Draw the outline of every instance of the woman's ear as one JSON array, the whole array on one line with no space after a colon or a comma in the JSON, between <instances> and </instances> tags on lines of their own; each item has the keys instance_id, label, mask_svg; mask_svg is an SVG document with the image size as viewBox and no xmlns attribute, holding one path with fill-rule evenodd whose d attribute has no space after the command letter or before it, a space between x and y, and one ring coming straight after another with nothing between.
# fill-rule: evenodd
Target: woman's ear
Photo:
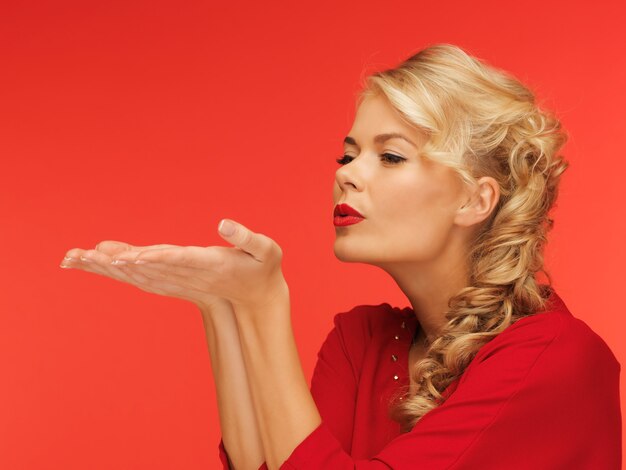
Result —
<instances>
[{"instance_id":1,"label":"woman's ear","mask_svg":"<svg viewBox=\"0 0 626 470\"><path fill-rule=\"evenodd\" d=\"M464 192L462 201L458 209L454 220L457 225L464 226L469 226L478 224L487 219L496 206L498 202L500 195L499 185L495 179L491 177L482 177L478 180L478 184Z\"/></svg>"}]
</instances>

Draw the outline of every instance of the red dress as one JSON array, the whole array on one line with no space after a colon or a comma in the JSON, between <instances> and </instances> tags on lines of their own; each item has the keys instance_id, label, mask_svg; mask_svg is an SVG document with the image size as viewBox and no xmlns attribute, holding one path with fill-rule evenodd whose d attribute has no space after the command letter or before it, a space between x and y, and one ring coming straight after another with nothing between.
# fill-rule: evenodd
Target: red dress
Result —
<instances>
[{"instance_id":1,"label":"red dress","mask_svg":"<svg viewBox=\"0 0 626 470\"><path fill-rule=\"evenodd\" d=\"M279 469L317 470L321 469L512 470L579 470L619 470L621 466L621 415L619 386L620 364L606 343L583 321L573 316L554 290L545 311L519 320L482 347L461 376L445 390L446 401L426 414L409 433L400 433L400 425L387 417L387 400L396 387L408 384L408 352L418 320L410 306L403 309L385 303L378 305L360 305L334 316L334 326L320 349L311 381L311 392L322 418L322 423L296 447ZM224 445L221 439L218 447L224 468L229 469ZM259 469L268 469L264 462Z\"/></svg>"}]
</instances>

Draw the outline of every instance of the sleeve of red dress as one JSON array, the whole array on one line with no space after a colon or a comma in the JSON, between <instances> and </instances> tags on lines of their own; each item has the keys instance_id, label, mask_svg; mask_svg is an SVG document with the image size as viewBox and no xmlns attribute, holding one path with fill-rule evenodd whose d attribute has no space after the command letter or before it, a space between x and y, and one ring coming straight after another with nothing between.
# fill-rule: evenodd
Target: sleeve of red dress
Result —
<instances>
[{"instance_id":1,"label":"sleeve of red dress","mask_svg":"<svg viewBox=\"0 0 626 470\"><path fill-rule=\"evenodd\" d=\"M230 466L227 453L223 443L223 439L221 438L218 446L219 452L219 457L222 464L223 470L232 470ZM267 462L263 462L258 470L268 470L266 463Z\"/></svg>"},{"instance_id":2,"label":"sleeve of red dress","mask_svg":"<svg viewBox=\"0 0 626 470\"><path fill-rule=\"evenodd\" d=\"M620 365L604 342L593 339L595 334L579 334L580 326L577 321L567 321L557 314L547 320L522 322L510 333L494 339L480 350L459 383L457 388L443 404L427 413L411 431L395 438L371 459L353 459L343 448L325 420L303 440L281 466L281 470L345 469L468 470L472 469L493 470L505 468L512 470L567 468L571 470L598 469L619 470L621 466L621 418L619 388ZM323 350L318 374L326 374L325 369L347 367L326 359Z\"/></svg>"},{"instance_id":3,"label":"sleeve of red dress","mask_svg":"<svg viewBox=\"0 0 626 470\"><path fill-rule=\"evenodd\" d=\"M356 306L351 312L336 314L333 320L334 325L319 350L316 364L313 371L311 381L311 392L319 412L325 423L333 430L333 434L344 451L350 453L354 423L354 417L357 399L357 388L360 364L364 349L362 328L364 323L362 315L366 313L366 310L355 311L360 308Z\"/></svg>"}]
</instances>

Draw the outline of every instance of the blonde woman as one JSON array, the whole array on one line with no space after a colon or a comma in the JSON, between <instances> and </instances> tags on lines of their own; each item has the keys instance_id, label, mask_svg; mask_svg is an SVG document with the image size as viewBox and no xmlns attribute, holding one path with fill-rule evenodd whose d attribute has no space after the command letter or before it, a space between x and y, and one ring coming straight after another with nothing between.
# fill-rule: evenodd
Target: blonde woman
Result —
<instances>
[{"instance_id":1,"label":"blonde woman","mask_svg":"<svg viewBox=\"0 0 626 470\"><path fill-rule=\"evenodd\" d=\"M220 223L220 234L232 247L131 246L120 242L103 242L94 250L70 249L66 265L117 278L150 292L187 299L202 311L215 382L222 434L219 449L224 468L315 469L620 469L621 460L620 364L604 341L581 320L573 316L550 284L540 284L535 276L544 270L543 249L553 221L548 214L557 197L560 177L568 165L558 154L567 138L557 118L537 106L533 93L515 78L447 43L425 48L396 67L368 76L335 176L333 218L336 229L335 256L342 261L366 263L380 267L394 279L412 306L401 309L387 303L357 306L334 316L334 326L320 349L309 390L300 362L291 327L289 290L281 270L282 249L271 239L227 218Z\"/></svg>"}]
</instances>

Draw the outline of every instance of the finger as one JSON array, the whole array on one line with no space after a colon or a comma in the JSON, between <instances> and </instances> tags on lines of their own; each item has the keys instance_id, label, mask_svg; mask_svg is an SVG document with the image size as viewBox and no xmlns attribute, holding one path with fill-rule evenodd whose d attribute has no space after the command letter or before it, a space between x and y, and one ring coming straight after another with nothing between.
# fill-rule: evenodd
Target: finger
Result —
<instances>
[{"instance_id":1,"label":"finger","mask_svg":"<svg viewBox=\"0 0 626 470\"><path fill-rule=\"evenodd\" d=\"M222 219L218 227L218 232L225 240L244 251L259 261L263 261L269 256L270 252L274 247L274 242L268 237L262 234L253 232L243 225L230 219Z\"/></svg>"},{"instance_id":2,"label":"finger","mask_svg":"<svg viewBox=\"0 0 626 470\"><path fill-rule=\"evenodd\" d=\"M167 244L163 244L143 246L136 246L123 242L110 240L106 240L101 242L96 245L95 250L105 253L110 256L112 256L125 251L139 251L158 248L174 247L176 245Z\"/></svg>"},{"instance_id":3,"label":"finger","mask_svg":"<svg viewBox=\"0 0 626 470\"><path fill-rule=\"evenodd\" d=\"M109 267L92 261L84 261L80 259L71 263L71 268L83 270L84 271L109 277L118 281L134 284L133 279L129 278L128 275L120 271L114 266Z\"/></svg>"},{"instance_id":4,"label":"finger","mask_svg":"<svg viewBox=\"0 0 626 470\"><path fill-rule=\"evenodd\" d=\"M176 286L171 286L167 283L158 282L154 282L144 275L140 273L110 264L111 258L98 250L85 250L75 249L68 253L77 260L68 263L75 268L81 269L85 271L107 276L113 279L133 285L146 292L159 294L165 296L170 296L178 290ZM207 297L205 293L203 297L201 292L194 292L193 302Z\"/></svg>"},{"instance_id":5,"label":"finger","mask_svg":"<svg viewBox=\"0 0 626 470\"><path fill-rule=\"evenodd\" d=\"M80 269L85 271L107 276L119 281L132 284L136 284L135 280L115 266L110 264L111 258L107 255L96 250L86 250L74 249L67 253L72 257L73 261L64 260L63 264L71 268Z\"/></svg>"},{"instance_id":6,"label":"finger","mask_svg":"<svg viewBox=\"0 0 626 470\"><path fill-rule=\"evenodd\" d=\"M95 250L106 254L111 256L120 252L130 250L134 248L133 246L125 242L111 241L106 240L101 242L96 245Z\"/></svg>"},{"instance_id":7,"label":"finger","mask_svg":"<svg viewBox=\"0 0 626 470\"><path fill-rule=\"evenodd\" d=\"M135 263L139 262L152 263L161 263L182 268L196 268L208 271L213 267L217 270L224 263L225 255L222 251L226 249L233 250L223 247L174 246L176 247L149 250L138 252L125 252L112 257L112 262L121 261L128 263Z\"/></svg>"},{"instance_id":8,"label":"finger","mask_svg":"<svg viewBox=\"0 0 626 470\"><path fill-rule=\"evenodd\" d=\"M174 247L177 245L163 244L144 246L136 246L123 242L107 240L101 242L96 245L95 250L106 255L111 256L124 252L139 252L143 250ZM64 261L70 261L71 262L80 260L80 257L90 250L85 250L76 248L67 252ZM99 260L97 256L95 260Z\"/></svg>"},{"instance_id":9,"label":"finger","mask_svg":"<svg viewBox=\"0 0 626 470\"><path fill-rule=\"evenodd\" d=\"M112 265L110 257L96 250L86 250L79 258L79 262L84 270L100 274L106 275L114 279L122 281L135 286L144 291L151 293L155 293L166 296L170 295L170 290L163 290L159 285L155 285L151 280L144 275L135 271L129 270L123 266L119 267Z\"/></svg>"}]
</instances>

